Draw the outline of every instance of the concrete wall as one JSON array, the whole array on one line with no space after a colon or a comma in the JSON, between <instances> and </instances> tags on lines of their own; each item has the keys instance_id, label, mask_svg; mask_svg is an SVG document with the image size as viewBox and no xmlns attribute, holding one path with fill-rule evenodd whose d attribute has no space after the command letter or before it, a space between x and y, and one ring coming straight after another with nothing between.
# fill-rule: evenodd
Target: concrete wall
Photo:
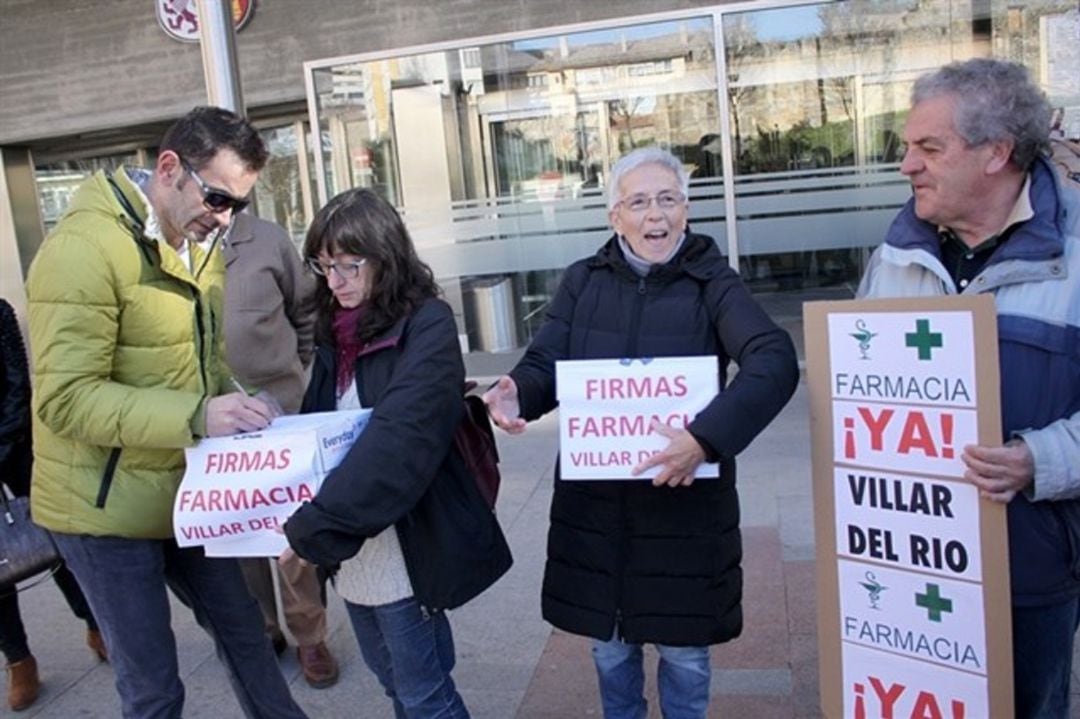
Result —
<instances>
[{"instance_id":1,"label":"concrete wall","mask_svg":"<svg viewBox=\"0 0 1080 719\"><path fill-rule=\"evenodd\" d=\"M158 25L151 0L0 0L0 144L10 144L171 119L206 101L199 45L172 40ZM718 4L716 0L621 0L617 2L583 2L576 0L268 0L256 3L253 17L237 37L244 95L249 108L304 99L302 62L320 58L545 27Z\"/></svg>"}]
</instances>

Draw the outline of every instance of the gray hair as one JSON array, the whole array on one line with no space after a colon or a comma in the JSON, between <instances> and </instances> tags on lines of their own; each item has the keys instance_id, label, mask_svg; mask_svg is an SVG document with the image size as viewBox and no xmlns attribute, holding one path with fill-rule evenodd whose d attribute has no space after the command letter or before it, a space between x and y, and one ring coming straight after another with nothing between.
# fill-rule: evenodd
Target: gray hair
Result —
<instances>
[{"instance_id":1,"label":"gray hair","mask_svg":"<svg viewBox=\"0 0 1080 719\"><path fill-rule=\"evenodd\" d=\"M1012 140L1014 144L1010 160L1021 169L1027 170L1038 156L1048 149L1051 112L1049 103L1024 66L998 59L978 58L947 65L918 79L912 88L912 105L943 95L954 96L956 101L953 123L958 134L972 147L1001 140Z\"/></svg>"},{"instance_id":2,"label":"gray hair","mask_svg":"<svg viewBox=\"0 0 1080 719\"><path fill-rule=\"evenodd\" d=\"M684 196L689 197L689 176L680 160L668 151L658 146L650 146L633 150L619 159L613 166L606 186L607 204L609 211L624 198L618 196L619 186L625 175L642 166L649 165L658 165L670 170L674 173Z\"/></svg>"}]
</instances>

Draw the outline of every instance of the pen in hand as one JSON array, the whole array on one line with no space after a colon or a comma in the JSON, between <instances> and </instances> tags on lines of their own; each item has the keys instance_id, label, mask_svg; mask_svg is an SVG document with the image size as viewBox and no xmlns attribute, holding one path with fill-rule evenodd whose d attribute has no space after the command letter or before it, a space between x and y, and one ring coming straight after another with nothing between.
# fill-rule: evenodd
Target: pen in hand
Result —
<instances>
[{"instance_id":1,"label":"pen in hand","mask_svg":"<svg viewBox=\"0 0 1080 719\"><path fill-rule=\"evenodd\" d=\"M230 381L233 387L239 392L247 396L254 396L254 394L250 392L234 377L230 377Z\"/></svg>"},{"instance_id":2,"label":"pen in hand","mask_svg":"<svg viewBox=\"0 0 1080 719\"><path fill-rule=\"evenodd\" d=\"M272 395L265 391L252 392L246 389L235 377L231 376L229 381L235 389L247 397L251 397L262 401L272 413L271 419L282 415L285 413L279 402Z\"/></svg>"}]
</instances>

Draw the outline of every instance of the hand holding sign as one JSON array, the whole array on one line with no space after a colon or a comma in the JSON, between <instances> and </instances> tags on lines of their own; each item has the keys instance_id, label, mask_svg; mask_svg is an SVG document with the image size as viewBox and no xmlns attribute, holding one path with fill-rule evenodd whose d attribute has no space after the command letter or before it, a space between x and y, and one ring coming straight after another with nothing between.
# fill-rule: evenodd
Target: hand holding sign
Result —
<instances>
[{"instance_id":1,"label":"hand holding sign","mask_svg":"<svg viewBox=\"0 0 1080 719\"><path fill-rule=\"evenodd\" d=\"M653 486L689 486L693 481L698 466L706 459L705 452L695 438L687 430L674 428L655 420L650 427L652 431L669 439L669 443L665 449L641 462L632 471L632 476L637 476L652 467L663 466L662 471L652 480Z\"/></svg>"},{"instance_id":2,"label":"hand holding sign","mask_svg":"<svg viewBox=\"0 0 1080 719\"><path fill-rule=\"evenodd\" d=\"M563 480L651 479L655 485L681 486L690 484L694 477L718 477L718 465L705 463L705 453L695 438L685 429L699 412L715 399L720 389L716 356L627 359L570 360L556 362L556 378L560 428L560 475Z\"/></svg>"},{"instance_id":3,"label":"hand holding sign","mask_svg":"<svg viewBox=\"0 0 1080 719\"><path fill-rule=\"evenodd\" d=\"M520 416L520 409L517 386L513 379L507 375L502 375L496 384L486 391L482 397L492 421L502 429L510 434L520 434L525 430L526 422Z\"/></svg>"},{"instance_id":4,"label":"hand holding sign","mask_svg":"<svg viewBox=\"0 0 1080 719\"><path fill-rule=\"evenodd\" d=\"M270 405L260 399L238 392L212 398L206 402L206 428L208 437L226 436L240 432L249 432L263 429L278 415Z\"/></svg>"},{"instance_id":5,"label":"hand holding sign","mask_svg":"<svg viewBox=\"0 0 1080 719\"><path fill-rule=\"evenodd\" d=\"M979 488L981 495L985 498L1002 503L1009 503L1018 491L1022 491L1033 481L1034 469L1033 459L1030 449L1022 439L1017 438L1009 441L1002 447L986 447L971 445L965 446L962 458L967 467L964 478Z\"/></svg>"}]
</instances>

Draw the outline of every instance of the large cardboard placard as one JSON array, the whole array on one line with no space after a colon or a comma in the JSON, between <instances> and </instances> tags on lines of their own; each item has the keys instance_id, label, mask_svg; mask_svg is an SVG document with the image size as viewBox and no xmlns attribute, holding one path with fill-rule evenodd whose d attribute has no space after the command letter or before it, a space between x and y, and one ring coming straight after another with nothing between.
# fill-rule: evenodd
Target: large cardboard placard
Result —
<instances>
[{"instance_id":1,"label":"large cardboard placard","mask_svg":"<svg viewBox=\"0 0 1080 719\"><path fill-rule=\"evenodd\" d=\"M694 357L669 357L644 360L577 360L556 362L556 384L559 403L560 455L561 478L567 480L652 479L664 468L658 466L632 477L633 468L668 445L669 439L651 430L654 420L680 430L715 398L719 389L718 359L714 356ZM718 465L702 463L695 472L696 477L718 477Z\"/></svg>"},{"instance_id":2,"label":"large cardboard placard","mask_svg":"<svg viewBox=\"0 0 1080 719\"><path fill-rule=\"evenodd\" d=\"M966 444L1001 445L996 319L992 296L958 297L806 303L804 307L808 391L810 399L818 592L818 634L822 712L831 719L940 717L944 719L1013 716L1010 596L1005 506L979 497L977 490L963 479L962 451Z\"/></svg>"},{"instance_id":3,"label":"large cardboard placard","mask_svg":"<svg viewBox=\"0 0 1080 719\"><path fill-rule=\"evenodd\" d=\"M313 498L326 475L339 464L367 423L371 410L350 410L280 417L263 431L200 440L196 446L185 450L187 467L174 504L173 520L175 537L179 546L203 546L207 556L230 557L277 557L288 545L278 528L304 502Z\"/></svg>"}]
</instances>

